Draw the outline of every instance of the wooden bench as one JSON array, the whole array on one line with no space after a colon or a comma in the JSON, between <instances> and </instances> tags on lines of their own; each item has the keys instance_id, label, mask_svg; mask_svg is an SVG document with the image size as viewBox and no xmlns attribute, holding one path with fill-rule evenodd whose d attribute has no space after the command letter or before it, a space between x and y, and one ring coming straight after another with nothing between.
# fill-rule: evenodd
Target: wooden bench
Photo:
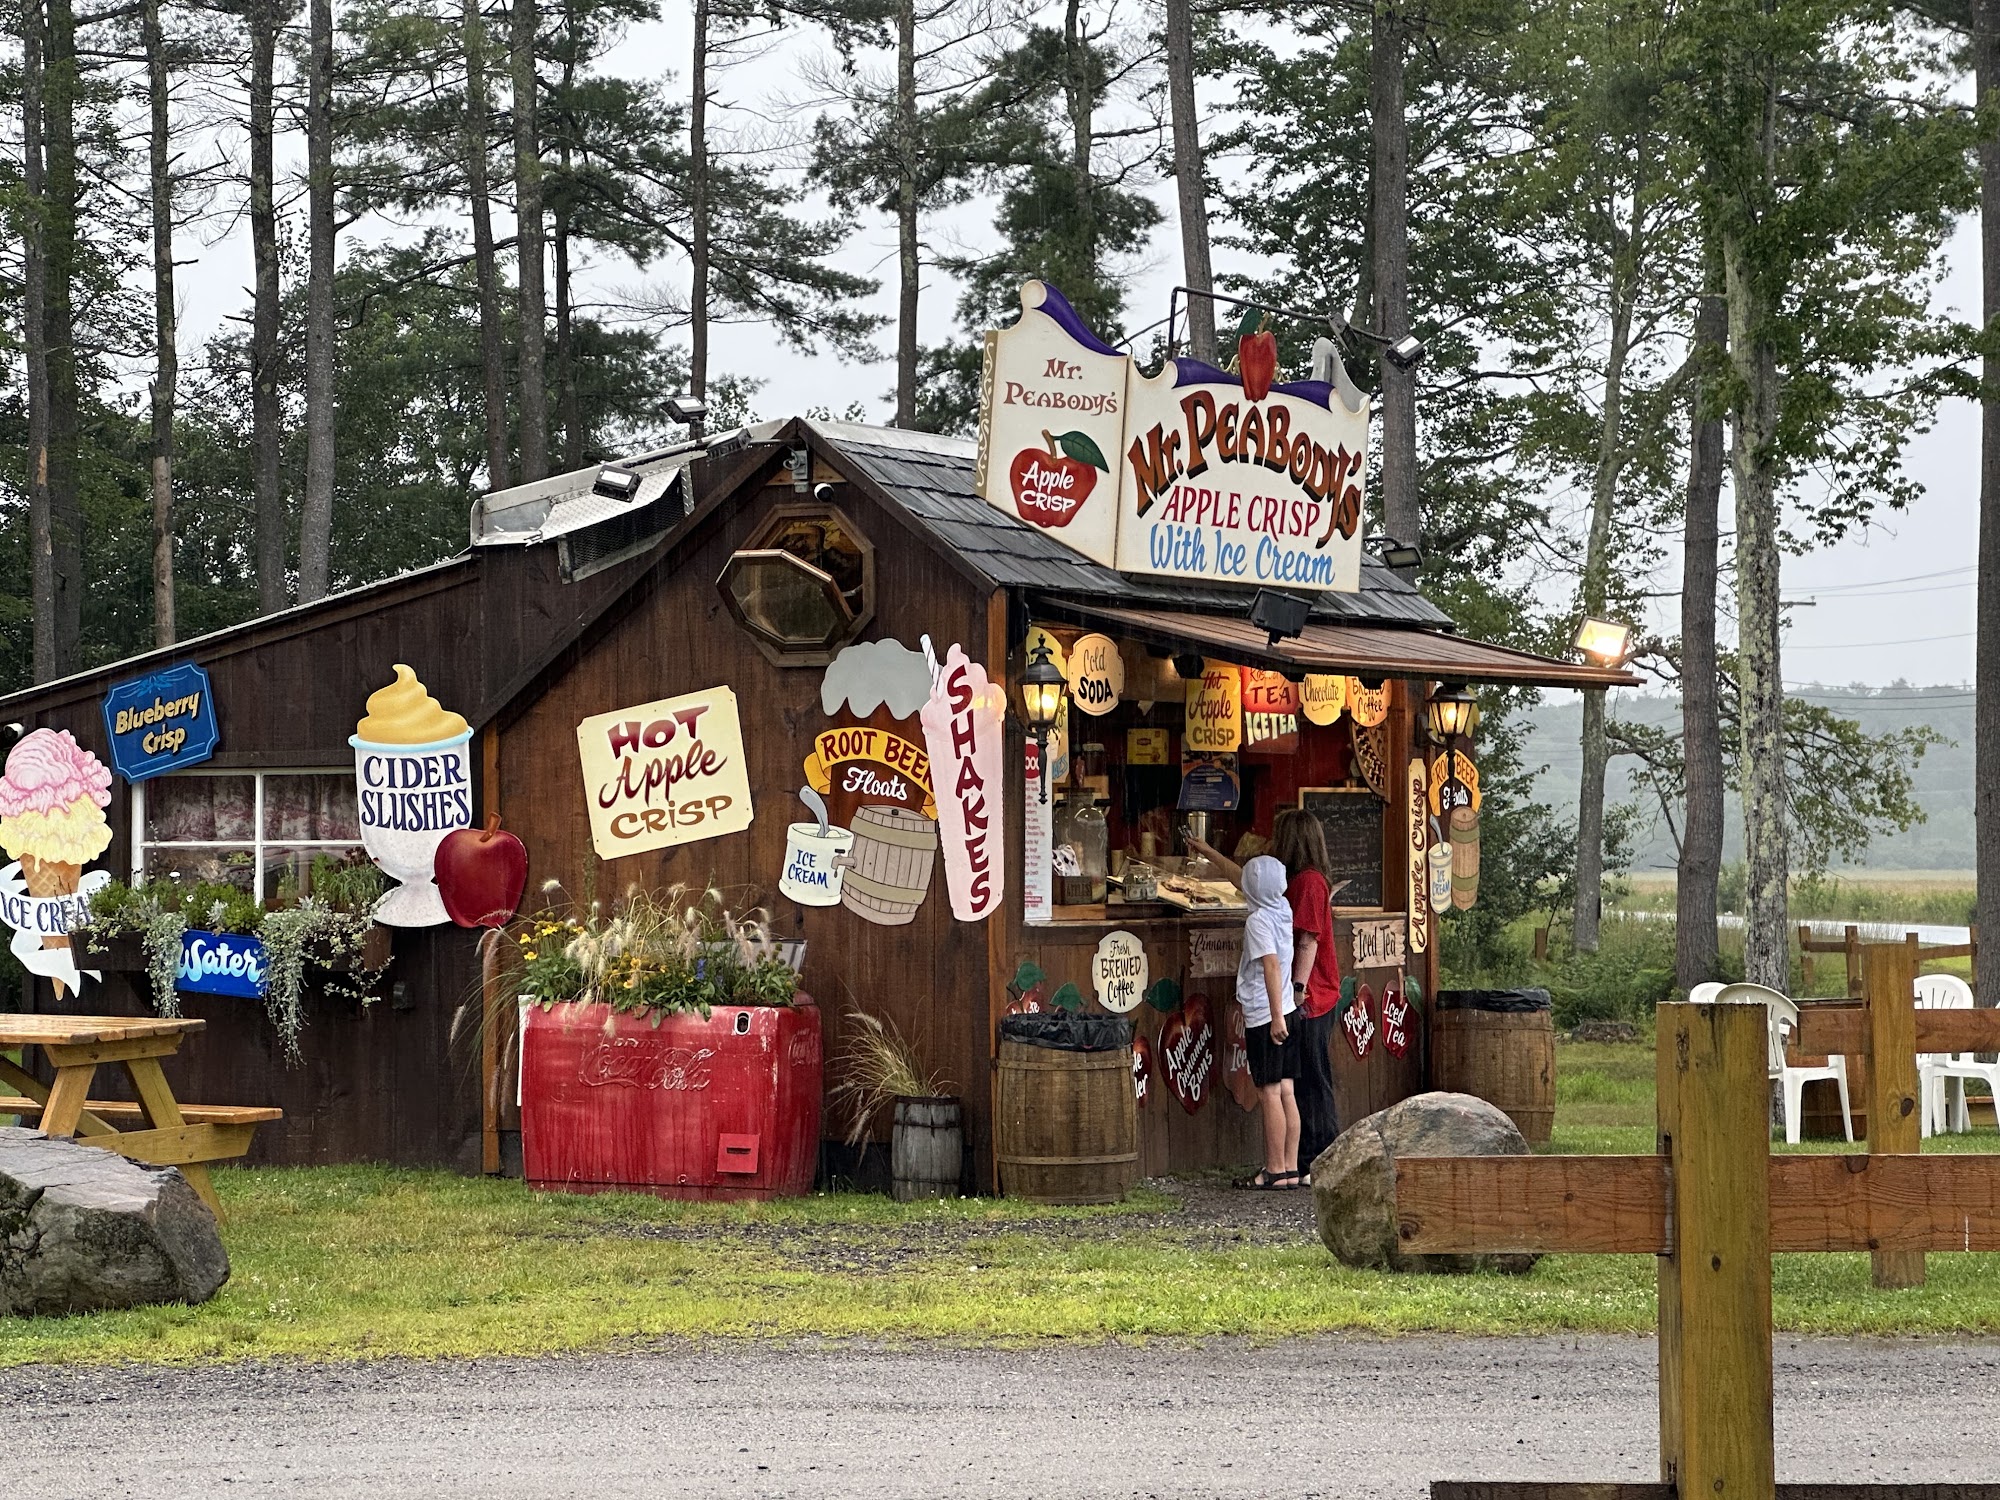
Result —
<instances>
[{"instance_id":1,"label":"wooden bench","mask_svg":"<svg viewBox=\"0 0 2000 1500\"><path fill-rule=\"evenodd\" d=\"M88 1100L79 1119L77 1134L82 1143L104 1148L155 1165L186 1165L235 1159L247 1154L257 1125L281 1120L284 1112L275 1107L178 1104L183 1125L162 1130L133 1130L133 1125L149 1124L144 1107L136 1101ZM39 1119L46 1107L43 1102L24 1095L0 1095L0 1115Z\"/></svg>"}]
</instances>

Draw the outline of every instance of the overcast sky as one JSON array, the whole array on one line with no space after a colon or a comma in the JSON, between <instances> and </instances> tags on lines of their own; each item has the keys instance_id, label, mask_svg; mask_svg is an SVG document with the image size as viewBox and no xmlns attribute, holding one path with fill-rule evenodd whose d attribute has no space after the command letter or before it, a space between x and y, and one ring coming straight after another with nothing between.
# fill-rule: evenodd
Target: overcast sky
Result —
<instances>
[{"instance_id":1,"label":"overcast sky","mask_svg":"<svg viewBox=\"0 0 2000 1500\"><path fill-rule=\"evenodd\" d=\"M1972 680L1978 435L1976 407L1953 401L1942 410L1935 430L1915 442L1907 466L1926 492L1920 505L1820 553L1785 560L1785 598L1796 601L1785 640L1784 675L1793 683L1963 683ZM717 329L712 369L746 374L765 382L754 403L760 417L778 417L822 406L839 412L858 399L874 421L886 420L894 372L891 358L857 366L826 356L801 356L754 327ZM184 350L191 350L247 304L248 239L240 233L205 250L184 272ZM663 21L635 29L607 62L606 72L684 78L690 35L684 4L665 0ZM1179 252L1170 191L1157 193L1169 216L1127 302L1134 328L1166 314L1169 290L1179 278ZM893 239L887 221L871 213L860 222L839 263L882 280L876 310L893 314ZM794 58L782 47L754 66L724 76L724 102L767 110L769 96L793 92ZM1977 228L1967 225L1951 245L1950 273L1939 292L1939 306L1961 315L1977 313ZM940 277L926 286L921 321L926 344L951 336L954 289ZM581 276L583 301L593 283L606 292L631 289L644 278L627 263L588 267ZM976 239L985 228L978 205L934 229L943 238ZM1660 600L1656 627L1672 630L1678 604L1670 597ZM355 238L383 238L386 226L357 225ZM1668 592L1678 586L1675 569L1654 583ZM1227 254L1218 254L1218 271L1230 268Z\"/></svg>"}]
</instances>

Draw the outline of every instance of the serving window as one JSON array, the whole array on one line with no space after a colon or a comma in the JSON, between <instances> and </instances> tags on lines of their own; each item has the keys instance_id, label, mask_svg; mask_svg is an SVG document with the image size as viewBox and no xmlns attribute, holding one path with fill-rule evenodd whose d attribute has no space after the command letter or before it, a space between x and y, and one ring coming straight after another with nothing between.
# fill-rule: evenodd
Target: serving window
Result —
<instances>
[{"instance_id":1,"label":"serving window","mask_svg":"<svg viewBox=\"0 0 2000 1500\"><path fill-rule=\"evenodd\" d=\"M1123 642L1117 647L1122 680L1111 693L1070 662L1071 690L1064 731L1052 741L1048 848L1051 920L1064 922L1238 915L1244 910L1240 891L1188 844L1190 832L1237 864L1267 850L1276 813L1301 805L1321 820L1335 874L1336 906L1361 911L1384 910L1392 786L1386 774L1389 693L1358 683L1292 683L1281 676ZM1105 637L1049 630L1034 639L1055 641L1066 654ZM1329 713L1329 694L1354 699L1360 718L1347 706ZM1234 741L1233 751L1203 748Z\"/></svg>"}]
</instances>

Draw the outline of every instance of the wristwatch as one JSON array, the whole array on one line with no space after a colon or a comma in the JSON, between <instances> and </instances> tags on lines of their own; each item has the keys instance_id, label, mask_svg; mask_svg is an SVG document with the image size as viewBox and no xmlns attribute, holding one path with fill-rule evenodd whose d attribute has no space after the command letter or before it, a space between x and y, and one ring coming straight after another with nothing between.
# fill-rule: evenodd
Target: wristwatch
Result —
<instances>
[{"instance_id":1,"label":"wristwatch","mask_svg":"<svg viewBox=\"0 0 2000 1500\"><path fill-rule=\"evenodd\" d=\"M1293 990L1295 995L1302 995L1307 992L1308 985L1304 982L1295 980L1293 983Z\"/></svg>"}]
</instances>

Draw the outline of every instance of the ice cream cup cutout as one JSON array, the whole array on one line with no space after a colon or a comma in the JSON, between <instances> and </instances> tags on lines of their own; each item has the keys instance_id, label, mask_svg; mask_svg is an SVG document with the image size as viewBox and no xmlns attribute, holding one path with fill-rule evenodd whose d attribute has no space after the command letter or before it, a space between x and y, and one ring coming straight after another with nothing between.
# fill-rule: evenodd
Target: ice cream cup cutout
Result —
<instances>
[{"instance_id":1,"label":"ice cream cup cutout","mask_svg":"<svg viewBox=\"0 0 2000 1500\"><path fill-rule=\"evenodd\" d=\"M801 788L800 798L816 816L818 821L788 824L787 848L779 884L781 893L803 906L837 906L842 898L844 870L852 865L851 852L856 836L849 830L830 826L824 801L812 787Z\"/></svg>"},{"instance_id":2,"label":"ice cream cup cutout","mask_svg":"<svg viewBox=\"0 0 2000 1500\"><path fill-rule=\"evenodd\" d=\"M355 749L360 831L363 845L381 869L402 884L382 898L372 913L377 921L393 926L416 927L444 924L450 918L434 880L436 852L447 834L472 825L470 727L462 716L442 709L407 665L396 665L394 683L373 693L349 743Z\"/></svg>"}]
</instances>

